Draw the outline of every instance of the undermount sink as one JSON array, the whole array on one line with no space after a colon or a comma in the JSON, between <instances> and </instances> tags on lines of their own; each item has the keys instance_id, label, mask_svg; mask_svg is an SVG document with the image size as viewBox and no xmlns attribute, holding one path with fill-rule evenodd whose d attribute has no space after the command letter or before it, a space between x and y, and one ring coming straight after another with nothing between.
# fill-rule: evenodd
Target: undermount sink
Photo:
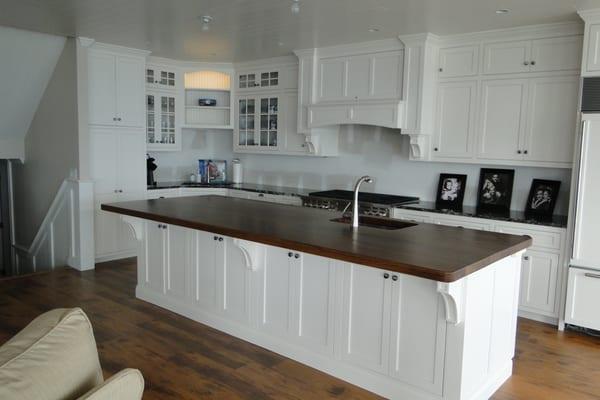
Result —
<instances>
[{"instance_id":1,"label":"undermount sink","mask_svg":"<svg viewBox=\"0 0 600 400\"><path fill-rule=\"evenodd\" d=\"M406 228L418 225L417 224L398 220L384 218L380 218L367 216L359 216L359 226L364 226L381 229L390 230L394 230ZM329 220L338 223L352 224L352 217L340 217Z\"/></svg>"}]
</instances>

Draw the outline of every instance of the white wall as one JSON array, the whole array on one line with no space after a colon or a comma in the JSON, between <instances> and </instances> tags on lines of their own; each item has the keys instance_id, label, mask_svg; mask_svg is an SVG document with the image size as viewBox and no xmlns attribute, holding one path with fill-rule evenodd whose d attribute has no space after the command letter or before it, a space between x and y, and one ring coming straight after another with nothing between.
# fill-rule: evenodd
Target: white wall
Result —
<instances>
[{"instance_id":1,"label":"white wall","mask_svg":"<svg viewBox=\"0 0 600 400\"><path fill-rule=\"evenodd\" d=\"M5 27L0 27L0 52L1 56L0 67L0 117L0 158L24 158L24 148L23 141L38 105L65 43L65 38L61 37Z\"/></svg>"},{"instance_id":2,"label":"white wall","mask_svg":"<svg viewBox=\"0 0 600 400\"><path fill-rule=\"evenodd\" d=\"M194 168L197 158L222 158L230 160L236 156L242 160L245 182L269 184L318 189L350 189L357 178L366 174L375 178L375 184L362 186L365 191L417 196L423 200L434 201L440 172L468 174L464 205L476 205L480 168L486 165L476 165L409 161L408 156L408 138L391 129L361 126L343 126L340 133L340 157L319 158L261 155L236 155L232 153L232 135L230 131L224 131L219 135L201 133L185 135L184 146L186 150L181 154L154 153L159 163L158 180L184 179L186 174ZM488 166L492 168L515 168L515 178L511 209L524 210L532 179L537 178L563 181L555 213L567 214L568 194L570 186L570 170L563 169L508 167Z\"/></svg>"},{"instance_id":3,"label":"white wall","mask_svg":"<svg viewBox=\"0 0 600 400\"><path fill-rule=\"evenodd\" d=\"M25 139L25 164L15 163L13 168L15 222L15 237L17 245L29 246L37 232L53 201L62 182L76 171L78 164L77 82L75 40L68 39L58 61L31 123Z\"/></svg>"}]
</instances>

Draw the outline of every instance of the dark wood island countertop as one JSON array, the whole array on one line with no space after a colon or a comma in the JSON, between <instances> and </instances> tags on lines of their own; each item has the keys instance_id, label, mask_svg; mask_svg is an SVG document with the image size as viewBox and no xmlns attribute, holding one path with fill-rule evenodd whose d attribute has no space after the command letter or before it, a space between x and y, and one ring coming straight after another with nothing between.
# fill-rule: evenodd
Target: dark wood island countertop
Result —
<instances>
[{"instance_id":1,"label":"dark wood island countertop","mask_svg":"<svg viewBox=\"0 0 600 400\"><path fill-rule=\"evenodd\" d=\"M443 282L454 282L492 263L529 247L533 240L528 236L519 236L423 223L397 230L388 230L363 226L354 232L350 225L329 221L341 215L330 211L220 196L195 196L105 204L101 206L102 210L140 218L214 233L293 250L416 276Z\"/></svg>"}]
</instances>

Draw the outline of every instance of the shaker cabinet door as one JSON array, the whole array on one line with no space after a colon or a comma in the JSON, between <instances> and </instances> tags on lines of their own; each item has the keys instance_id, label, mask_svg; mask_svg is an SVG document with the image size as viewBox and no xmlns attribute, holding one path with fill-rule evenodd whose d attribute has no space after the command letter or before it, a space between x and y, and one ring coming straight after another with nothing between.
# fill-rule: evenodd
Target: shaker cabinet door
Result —
<instances>
[{"instance_id":1,"label":"shaker cabinet door","mask_svg":"<svg viewBox=\"0 0 600 400\"><path fill-rule=\"evenodd\" d=\"M215 312L218 308L218 286L221 269L217 262L223 262L222 246L218 244L218 236L209 232L195 230L193 234L194 250L192 257L192 296L196 304L204 311Z\"/></svg>"},{"instance_id":2,"label":"shaker cabinet door","mask_svg":"<svg viewBox=\"0 0 600 400\"><path fill-rule=\"evenodd\" d=\"M89 57L88 69L89 95L89 123L93 125L116 125L116 70L115 63L116 57L110 54L99 52L90 52Z\"/></svg>"},{"instance_id":3,"label":"shaker cabinet door","mask_svg":"<svg viewBox=\"0 0 600 400\"><path fill-rule=\"evenodd\" d=\"M342 311L342 358L347 361L380 373L388 373L390 326L390 279L384 279L385 271L376 268L344 263L342 287L343 294Z\"/></svg>"},{"instance_id":4,"label":"shaker cabinet door","mask_svg":"<svg viewBox=\"0 0 600 400\"><path fill-rule=\"evenodd\" d=\"M482 82L480 105L481 109L479 129L480 134L479 141L479 157L492 160L521 160L523 156L520 146L525 129L527 115L526 110L528 90L528 79L503 79L501 80L488 80Z\"/></svg>"},{"instance_id":5,"label":"shaker cabinet door","mask_svg":"<svg viewBox=\"0 0 600 400\"><path fill-rule=\"evenodd\" d=\"M489 74L520 73L530 71L531 45L531 41L514 41L489 44L484 46L483 64L483 74Z\"/></svg>"},{"instance_id":6,"label":"shaker cabinet door","mask_svg":"<svg viewBox=\"0 0 600 400\"><path fill-rule=\"evenodd\" d=\"M520 307L535 312L540 312L552 315L555 315L555 302L557 290L557 285L559 261L559 255L554 253L550 253L528 250L523 256L521 285L520 302Z\"/></svg>"},{"instance_id":7,"label":"shaker cabinet door","mask_svg":"<svg viewBox=\"0 0 600 400\"><path fill-rule=\"evenodd\" d=\"M145 127L145 106L144 97L145 93L144 76L144 63L142 58L132 58L124 56L120 56L116 58L116 106L118 125L128 127Z\"/></svg>"}]
</instances>

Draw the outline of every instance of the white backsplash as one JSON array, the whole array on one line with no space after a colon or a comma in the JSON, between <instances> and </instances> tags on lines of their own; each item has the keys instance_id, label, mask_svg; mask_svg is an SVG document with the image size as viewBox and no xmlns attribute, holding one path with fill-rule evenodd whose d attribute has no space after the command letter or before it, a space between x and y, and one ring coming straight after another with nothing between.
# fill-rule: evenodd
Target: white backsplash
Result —
<instances>
[{"instance_id":1,"label":"white backsplash","mask_svg":"<svg viewBox=\"0 0 600 400\"><path fill-rule=\"evenodd\" d=\"M482 167L515 169L515 178L511 208L523 211L533 178L558 180L562 182L559 197L555 213L567 214L571 170L563 169L477 165L410 161L408 157L409 145L407 137L394 130L384 128L349 125L342 127L340 135L340 156L328 158L233 154L232 149L232 131L183 131L183 152L165 153L152 153L159 166L156 177L157 181L184 180L195 170L198 159L207 158L231 160L236 157L241 159L244 171L244 182L319 189L350 189L357 178L363 175L369 175L375 178L374 184L365 184L362 190L384 193L417 196L426 201L434 201L440 173L458 173L468 175L464 205L476 205L479 172Z\"/></svg>"}]
</instances>

